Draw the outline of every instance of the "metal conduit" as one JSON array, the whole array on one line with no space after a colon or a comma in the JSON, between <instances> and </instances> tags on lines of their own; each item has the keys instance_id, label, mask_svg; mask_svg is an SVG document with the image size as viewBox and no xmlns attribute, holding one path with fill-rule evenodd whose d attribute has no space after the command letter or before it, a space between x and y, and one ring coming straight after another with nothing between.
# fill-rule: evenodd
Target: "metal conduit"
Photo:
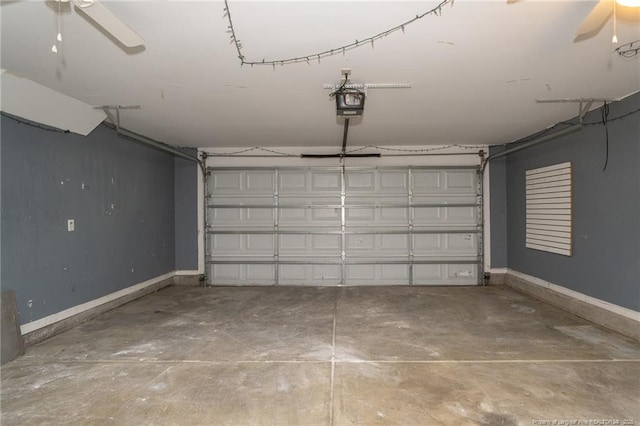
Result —
<instances>
[{"instance_id":1,"label":"metal conduit","mask_svg":"<svg viewBox=\"0 0 640 426\"><path fill-rule=\"evenodd\" d=\"M523 150L542 143L573 133L582 129L583 125L582 122L569 127L535 139L517 146L489 155L483 163L482 166L482 172L486 168L486 164L492 160L512 153Z\"/></svg>"},{"instance_id":2,"label":"metal conduit","mask_svg":"<svg viewBox=\"0 0 640 426\"><path fill-rule=\"evenodd\" d=\"M205 167L202 161L196 156L187 154L171 146L166 144L128 130L122 128L118 126L113 126L117 134L134 140L135 141L144 144L187 160L195 162L199 165L202 172L205 173ZM106 124L111 127L112 125Z\"/></svg>"}]
</instances>

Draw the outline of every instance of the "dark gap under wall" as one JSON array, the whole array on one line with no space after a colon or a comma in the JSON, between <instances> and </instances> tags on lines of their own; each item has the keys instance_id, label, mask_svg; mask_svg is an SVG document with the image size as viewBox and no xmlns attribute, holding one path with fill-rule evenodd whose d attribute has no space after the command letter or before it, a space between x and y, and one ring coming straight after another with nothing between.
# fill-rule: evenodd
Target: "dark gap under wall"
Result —
<instances>
[{"instance_id":1,"label":"dark gap under wall","mask_svg":"<svg viewBox=\"0 0 640 426\"><path fill-rule=\"evenodd\" d=\"M1 290L15 290L21 325L33 321L173 271L176 267L175 220L175 200L176 188L174 159L172 155L123 139L106 126L99 126L87 138L71 133L51 132L20 124L2 115L1 142L1 180L2 214L1 219L2 255ZM68 219L73 219L75 230L68 232ZM197 245L190 249L197 254ZM196 181L191 184L195 192Z\"/></svg>"},{"instance_id":2,"label":"dark gap under wall","mask_svg":"<svg viewBox=\"0 0 640 426\"><path fill-rule=\"evenodd\" d=\"M609 123L609 157L607 169L603 171L605 159L605 129L603 125L587 125L579 132L506 156L506 179L491 180L492 205L494 190L499 193L501 185L506 181L507 246L509 268L620 306L639 311L640 304L640 113L636 113ZM573 255L569 257L525 248L525 170L547 166L568 161L573 162ZM640 108L640 92L610 106L610 119L617 117ZM585 122L598 122L601 118L600 109L586 115ZM492 234L500 229L500 216L492 217Z\"/></svg>"}]
</instances>

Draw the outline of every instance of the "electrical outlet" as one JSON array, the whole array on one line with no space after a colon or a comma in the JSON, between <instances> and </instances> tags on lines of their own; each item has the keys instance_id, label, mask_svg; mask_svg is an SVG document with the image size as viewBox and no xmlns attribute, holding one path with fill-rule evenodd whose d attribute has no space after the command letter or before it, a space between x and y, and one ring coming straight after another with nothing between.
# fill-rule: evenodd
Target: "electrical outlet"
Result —
<instances>
[{"instance_id":1,"label":"electrical outlet","mask_svg":"<svg viewBox=\"0 0 640 426\"><path fill-rule=\"evenodd\" d=\"M73 232L75 229L75 224L74 219L68 219L67 223L68 227L68 232Z\"/></svg>"}]
</instances>

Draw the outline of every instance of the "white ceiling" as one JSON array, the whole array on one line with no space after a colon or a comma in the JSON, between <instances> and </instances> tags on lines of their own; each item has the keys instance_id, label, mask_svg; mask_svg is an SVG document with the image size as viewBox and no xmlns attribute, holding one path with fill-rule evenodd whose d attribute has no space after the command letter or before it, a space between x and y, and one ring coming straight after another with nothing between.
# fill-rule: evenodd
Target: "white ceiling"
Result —
<instances>
[{"instance_id":1,"label":"white ceiling","mask_svg":"<svg viewBox=\"0 0 640 426\"><path fill-rule=\"evenodd\" d=\"M349 132L349 146L390 145L499 144L512 141L577 114L576 104L536 104L535 98L620 98L640 89L640 58L624 59L614 52L611 19L596 36L574 43L574 33L596 2L523 0L519 2L457 0L453 6L445 6L440 16L429 16L406 27L405 33L397 32L368 45L316 61L280 66L242 66L230 41L221 1L102 1L112 11L145 39L145 49L128 53L73 9L62 14L63 44L57 55L50 51L56 35L56 5L29 1L3 2L0 10L2 22L1 67L92 105L141 105L142 109L121 111L122 127L174 145L206 147L303 146L341 146L342 122L336 118L335 106L323 84L340 82L340 68L351 67L353 83L411 83L411 89L369 89L363 118L354 123ZM234 25L247 60L276 59L307 55L334 48L380 33L434 7L436 2L321 1L255 2L229 0ZM640 20L636 10L628 16L619 16L617 26L619 45L640 39Z\"/></svg>"}]
</instances>

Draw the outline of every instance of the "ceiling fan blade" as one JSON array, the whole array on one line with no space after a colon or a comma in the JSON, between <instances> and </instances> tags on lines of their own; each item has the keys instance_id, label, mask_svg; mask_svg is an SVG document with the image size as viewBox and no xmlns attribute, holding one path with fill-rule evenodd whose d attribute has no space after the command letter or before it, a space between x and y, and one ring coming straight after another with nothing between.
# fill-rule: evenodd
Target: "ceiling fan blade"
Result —
<instances>
[{"instance_id":1,"label":"ceiling fan blade","mask_svg":"<svg viewBox=\"0 0 640 426\"><path fill-rule=\"evenodd\" d=\"M591 33L599 31L609 18L613 11L613 0L600 0L583 22L576 32L576 39L578 39L588 35Z\"/></svg>"},{"instance_id":2,"label":"ceiling fan blade","mask_svg":"<svg viewBox=\"0 0 640 426\"><path fill-rule=\"evenodd\" d=\"M126 47L136 47L144 44L144 40L135 32L105 7L97 1L75 0L74 2L78 10L82 12Z\"/></svg>"}]
</instances>

